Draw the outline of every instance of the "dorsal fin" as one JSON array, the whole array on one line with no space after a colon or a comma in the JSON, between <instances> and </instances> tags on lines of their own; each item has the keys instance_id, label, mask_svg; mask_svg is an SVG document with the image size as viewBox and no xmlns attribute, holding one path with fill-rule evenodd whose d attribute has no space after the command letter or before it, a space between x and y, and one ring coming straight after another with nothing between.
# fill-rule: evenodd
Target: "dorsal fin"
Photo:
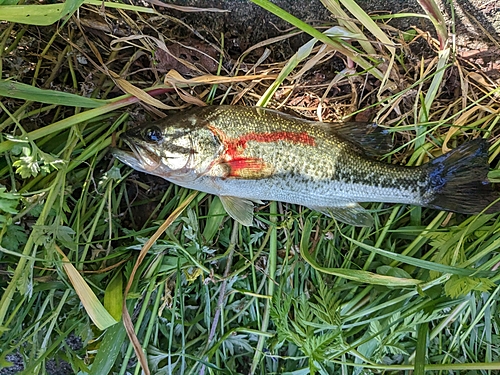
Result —
<instances>
[{"instance_id":1,"label":"dorsal fin","mask_svg":"<svg viewBox=\"0 0 500 375\"><path fill-rule=\"evenodd\" d=\"M391 151L393 146L391 137L389 132L375 123L350 121L346 122L329 123L315 122L311 122L312 126L320 127L323 131L343 138L353 143L358 146L367 154L377 156L383 155Z\"/></svg>"}]
</instances>

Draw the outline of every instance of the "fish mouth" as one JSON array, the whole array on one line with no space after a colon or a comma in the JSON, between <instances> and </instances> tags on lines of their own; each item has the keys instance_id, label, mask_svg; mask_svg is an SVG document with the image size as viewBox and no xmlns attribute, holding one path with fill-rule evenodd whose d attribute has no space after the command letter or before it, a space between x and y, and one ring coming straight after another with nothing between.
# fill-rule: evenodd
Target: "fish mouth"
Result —
<instances>
[{"instance_id":1,"label":"fish mouth","mask_svg":"<svg viewBox=\"0 0 500 375\"><path fill-rule=\"evenodd\" d=\"M161 165L159 156L147 148L137 145L125 136L121 136L123 140L130 149L132 151L128 151L121 149L112 149L112 153L114 157L115 157L123 163L134 169L147 173L151 173Z\"/></svg>"}]
</instances>

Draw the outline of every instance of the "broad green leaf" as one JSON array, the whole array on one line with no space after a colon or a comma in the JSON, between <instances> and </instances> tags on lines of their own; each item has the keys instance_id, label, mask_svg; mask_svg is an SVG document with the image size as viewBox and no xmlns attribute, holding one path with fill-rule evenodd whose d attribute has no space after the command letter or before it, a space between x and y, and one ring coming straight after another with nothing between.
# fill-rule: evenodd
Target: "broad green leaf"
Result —
<instances>
[{"instance_id":1,"label":"broad green leaf","mask_svg":"<svg viewBox=\"0 0 500 375\"><path fill-rule=\"evenodd\" d=\"M48 26L73 13L83 2L83 0L67 0L66 2L54 4L34 5L0 5L0 20L23 24L43 26Z\"/></svg>"},{"instance_id":2,"label":"broad green leaf","mask_svg":"<svg viewBox=\"0 0 500 375\"><path fill-rule=\"evenodd\" d=\"M222 223L226 216L226 212L219 198L214 196L210 205L207 217L206 225L203 231L203 238L208 242L212 241L212 240L219 230Z\"/></svg>"},{"instance_id":3,"label":"broad green leaf","mask_svg":"<svg viewBox=\"0 0 500 375\"><path fill-rule=\"evenodd\" d=\"M116 275L108 285L106 288L104 298L104 306L106 309L115 320L119 321L121 320L123 299L123 280L121 272L116 274Z\"/></svg>"},{"instance_id":4,"label":"broad green leaf","mask_svg":"<svg viewBox=\"0 0 500 375\"><path fill-rule=\"evenodd\" d=\"M1 241L1 246L8 249L13 250L17 250L21 246L25 244L27 240L28 236L24 228L18 225L13 224L9 226L9 227ZM0 223L1 221L1 214L0 216Z\"/></svg>"},{"instance_id":5,"label":"broad green leaf","mask_svg":"<svg viewBox=\"0 0 500 375\"><path fill-rule=\"evenodd\" d=\"M89 373L91 375L112 374L111 370L122 348L126 336L126 332L123 324L115 324L115 325L106 330Z\"/></svg>"},{"instance_id":6,"label":"broad green leaf","mask_svg":"<svg viewBox=\"0 0 500 375\"><path fill-rule=\"evenodd\" d=\"M18 212L17 207L18 204L20 199L20 195L18 194L6 192L6 188L4 187L0 187L0 213L2 212L11 214L15 214ZM0 217L0 223L2 222L1 215Z\"/></svg>"}]
</instances>

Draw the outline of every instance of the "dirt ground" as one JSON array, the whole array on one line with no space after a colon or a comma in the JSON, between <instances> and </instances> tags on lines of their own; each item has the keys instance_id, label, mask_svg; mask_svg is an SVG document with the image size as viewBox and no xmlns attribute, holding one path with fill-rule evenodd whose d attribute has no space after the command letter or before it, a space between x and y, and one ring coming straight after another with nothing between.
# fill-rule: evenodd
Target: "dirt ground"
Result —
<instances>
[{"instance_id":1,"label":"dirt ground","mask_svg":"<svg viewBox=\"0 0 500 375\"><path fill-rule=\"evenodd\" d=\"M174 14L194 27L215 34L224 32L229 45L229 50L236 54L263 40L280 35L283 31L290 28L289 24L265 10L247 0L177 0L170 3L182 5L223 9L229 11L225 13L186 13L174 12ZM460 55L483 67L495 79L500 78L500 0L453 0L453 8L445 1L441 1L441 8L447 19L450 35L455 44ZM321 25L327 23L336 23L320 0L303 1L287 0L275 0L274 3L300 19L315 25ZM358 4L368 13L381 15L405 13L424 13L422 8L416 0L359 0ZM415 17L405 17L388 20L388 25L400 30L407 30L414 26L435 36L434 28L429 21ZM286 42L277 53L289 55L310 38L306 34ZM455 18L455 31L451 26Z\"/></svg>"},{"instance_id":2,"label":"dirt ground","mask_svg":"<svg viewBox=\"0 0 500 375\"><path fill-rule=\"evenodd\" d=\"M247 0L177 0L168 2L183 5L216 8L228 10L228 13L219 14L187 15L187 19L194 21L201 25L215 26L214 30L239 32L237 33L244 34L254 42L261 39L265 36L276 36L282 30L290 26L285 22L256 5ZM460 45L479 46L484 44L491 45L500 43L500 2L496 0L454 0L453 4L455 13L457 39ZM331 20L330 14L320 0L301 1L289 0L275 0L274 3L304 21L322 23ZM358 0L360 7L371 14L423 13L422 8L416 0ZM430 24L417 17L393 18L389 24L399 29L407 29L412 26L431 29ZM441 8L448 17L449 23L452 17L452 10L448 2L442 2ZM488 33L496 39L496 43L488 37Z\"/></svg>"}]
</instances>

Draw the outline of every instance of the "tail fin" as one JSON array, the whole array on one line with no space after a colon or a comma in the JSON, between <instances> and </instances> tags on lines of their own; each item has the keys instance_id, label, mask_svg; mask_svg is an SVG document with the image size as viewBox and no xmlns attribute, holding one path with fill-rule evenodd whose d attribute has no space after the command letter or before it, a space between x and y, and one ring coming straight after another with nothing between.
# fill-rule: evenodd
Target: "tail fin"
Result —
<instances>
[{"instance_id":1,"label":"tail fin","mask_svg":"<svg viewBox=\"0 0 500 375\"><path fill-rule=\"evenodd\" d=\"M489 170L488 159L488 145L484 139L476 139L466 143L451 151L433 160L427 164L430 189L429 200L425 206L442 210L468 214L476 214L480 212L500 197L499 193L494 191L486 176ZM496 202L485 212L492 213L500 211L500 202Z\"/></svg>"}]
</instances>

